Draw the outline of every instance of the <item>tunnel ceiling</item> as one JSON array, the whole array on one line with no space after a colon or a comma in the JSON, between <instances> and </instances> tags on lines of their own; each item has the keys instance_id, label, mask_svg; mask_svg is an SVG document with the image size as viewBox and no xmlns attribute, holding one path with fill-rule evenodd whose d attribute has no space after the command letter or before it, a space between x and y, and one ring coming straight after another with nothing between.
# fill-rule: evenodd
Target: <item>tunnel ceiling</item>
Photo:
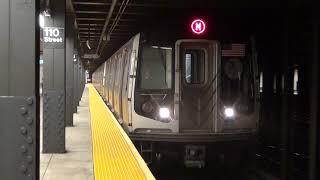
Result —
<instances>
[{"instance_id":1,"label":"tunnel ceiling","mask_svg":"<svg viewBox=\"0 0 320 180\"><path fill-rule=\"evenodd\" d=\"M93 70L107 59L110 55L130 38L141 30L144 22L150 20L150 18L159 15L168 5L169 0L117 0L113 8L113 0L73 0L73 7L76 18L76 26L78 29L80 44L82 51L82 55L92 55L96 54L100 56L99 58L90 58L84 57L87 68ZM105 29L104 36L101 37L105 24L107 24ZM89 41L89 45L91 49L88 48L87 41ZM99 44L99 52L97 49Z\"/></svg>"},{"instance_id":2,"label":"tunnel ceiling","mask_svg":"<svg viewBox=\"0 0 320 180\"><path fill-rule=\"evenodd\" d=\"M238 1L224 0L226 1L200 0L71 0L73 7L71 8L76 17L76 26L78 33L79 42L81 51L81 55L87 69L93 71L129 39L134 35L140 31L151 22L154 22L171 11L172 13L176 9L187 8L207 8L243 7L254 7L258 6L263 7L276 6L272 1L268 1L268 4L265 4L260 1L256 2L252 0L241 1L241 3L235 4ZM83 56L86 55L94 55L98 54L100 58L92 58L92 56ZM107 25L103 34L105 36L101 36L105 23ZM89 42L90 50L87 45L87 40ZM114 7L112 2L116 2ZM99 51L97 51L97 46L99 46Z\"/></svg>"}]
</instances>

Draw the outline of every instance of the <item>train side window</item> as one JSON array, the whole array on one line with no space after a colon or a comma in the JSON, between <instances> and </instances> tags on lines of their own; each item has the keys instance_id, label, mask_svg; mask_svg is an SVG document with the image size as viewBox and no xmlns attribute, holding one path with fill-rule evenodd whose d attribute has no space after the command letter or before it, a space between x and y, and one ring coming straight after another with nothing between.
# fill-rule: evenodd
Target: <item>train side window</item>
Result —
<instances>
[{"instance_id":1,"label":"train side window","mask_svg":"<svg viewBox=\"0 0 320 180\"><path fill-rule=\"evenodd\" d=\"M205 51L203 50L198 49L196 50L187 50L185 53L184 66L185 64L185 82L188 84L200 84L204 82L205 80Z\"/></svg>"},{"instance_id":2,"label":"train side window","mask_svg":"<svg viewBox=\"0 0 320 180\"><path fill-rule=\"evenodd\" d=\"M143 46L141 53L141 59L139 67L139 87L142 89L171 89L172 85L172 49L173 48L169 47L149 46L145 45L147 46Z\"/></svg>"}]
</instances>

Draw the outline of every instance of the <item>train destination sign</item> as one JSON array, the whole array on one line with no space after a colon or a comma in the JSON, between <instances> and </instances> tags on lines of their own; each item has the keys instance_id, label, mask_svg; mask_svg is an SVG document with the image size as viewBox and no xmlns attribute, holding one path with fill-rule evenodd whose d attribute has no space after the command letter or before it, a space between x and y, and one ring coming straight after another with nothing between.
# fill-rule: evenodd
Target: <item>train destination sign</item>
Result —
<instances>
[{"instance_id":1,"label":"train destination sign","mask_svg":"<svg viewBox=\"0 0 320 180\"><path fill-rule=\"evenodd\" d=\"M56 49L63 49L64 47L64 28L58 27L45 27L43 30L43 34L44 48L46 48L51 49L49 48Z\"/></svg>"},{"instance_id":2,"label":"train destination sign","mask_svg":"<svg viewBox=\"0 0 320 180\"><path fill-rule=\"evenodd\" d=\"M198 34L202 34L206 29L206 25L204 21L200 19L195 19L191 24L191 28L193 32L193 33Z\"/></svg>"}]
</instances>

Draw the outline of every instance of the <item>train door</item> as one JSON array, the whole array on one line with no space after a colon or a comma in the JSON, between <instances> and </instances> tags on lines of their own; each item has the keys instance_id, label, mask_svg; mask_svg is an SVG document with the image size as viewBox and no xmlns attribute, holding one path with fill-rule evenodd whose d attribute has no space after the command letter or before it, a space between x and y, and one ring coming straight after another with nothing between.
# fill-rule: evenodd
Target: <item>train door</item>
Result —
<instances>
[{"instance_id":1,"label":"train door","mask_svg":"<svg viewBox=\"0 0 320 180\"><path fill-rule=\"evenodd\" d=\"M102 93L103 97L105 97L106 91L105 78L106 80L106 64L108 63L104 63L103 66L103 73L102 88Z\"/></svg>"},{"instance_id":2,"label":"train door","mask_svg":"<svg viewBox=\"0 0 320 180\"><path fill-rule=\"evenodd\" d=\"M115 105L114 105L116 113L122 118L122 103L121 99L122 95L122 89L123 71L123 66L124 60L125 50L122 50L121 54L120 52L117 59L117 70L116 74L117 74L115 83L114 94L114 101Z\"/></svg>"},{"instance_id":3,"label":"train door","mask_svg":"<svg viewBox=\"0 0 320 180\"><path fill-rule=\"evenodd\" d=\"M122 91L122 117L126 125L130 124L129 123L129 113L128 106L129 108L128 93L128 81L129 77L130 61L131 50L129 48L125 50L124 61L124 66Z\"/></svg>"},{"instance_id":4,"label":"train door","mask_svg":"<svg viewBox=\"0 0 320 180\"><path fill-rule=\"evenodd\" d=\"M115 72L116 66L116 61L115 57L112 57L111 60L110 64L111 66L111 78L109 84L110 82L109 87L109 102L113 107L114 105L113 96L114 86L115 76L116 70Z\"/></svg>"},{"instance_id":5,"label":"train door","mask_svg":"<svg viewBox=\"0 0 320 180\"><path fill-rule=\"evenodd\" d=\"M178 51L177 53L179 57L178 59L180 66L180 97L179 126L181 132L192 133L209 133L215 130L217 106L216 107L217 97L216 89L217 85L216 73L217 75L217 61L218 43L213 41L203 40L180 40L177 44Z\"/></svg>"},{"instance_id":6,"label":"train door","mask_svg":"<svg viewBox=\"0 0 320 180\"><path fill-rule=\"evenodd\" d=\"M109 89L108 91L109 87L110 72L110 67L109 69L110 64L109 61L106 61L106 71L105 86L105 98L108 102L109 100L109 96L108 98L109 94Z\"/></svg>"}]
</instances>

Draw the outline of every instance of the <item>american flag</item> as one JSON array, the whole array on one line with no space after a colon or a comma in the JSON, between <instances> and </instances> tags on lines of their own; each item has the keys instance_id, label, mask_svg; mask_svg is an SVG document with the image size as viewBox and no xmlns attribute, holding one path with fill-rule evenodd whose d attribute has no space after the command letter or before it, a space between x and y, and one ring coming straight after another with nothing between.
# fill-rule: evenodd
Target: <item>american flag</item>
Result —
<instances>
[{"instance_id":1,"label":"american flag","mask_svg":"<svg viewBox=\"0 0 320 180\"><path fill-rule=\"evenodd\" d=\"M228 44L230 45L226 45L222 50L222 56L229 57L244 57L245 55L245 44Z\"/></svg>"}]
</instances>

